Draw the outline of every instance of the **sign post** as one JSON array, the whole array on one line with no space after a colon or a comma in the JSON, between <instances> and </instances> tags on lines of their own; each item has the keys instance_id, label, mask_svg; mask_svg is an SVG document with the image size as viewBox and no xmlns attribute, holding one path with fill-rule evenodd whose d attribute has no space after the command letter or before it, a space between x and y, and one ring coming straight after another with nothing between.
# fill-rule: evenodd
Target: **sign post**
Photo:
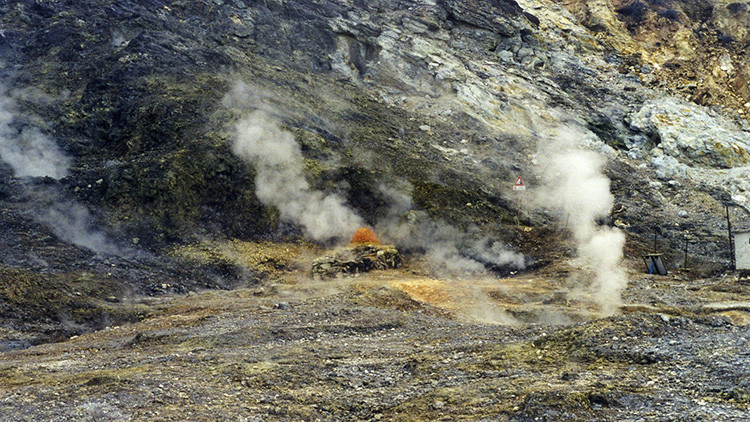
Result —
<instances>
[{"instance_id":1,"label":"sign post","mask_svg":"<svg viewBox=\"0 0 750 422\"><path fill-rule=\"evenodd\" d=\"M525 191L526 187L524 182L520 176L518 176L513 186L513 191ZM516 226L519 227L520 225L520 219L521 207L520 194L517 199L516 206L517 210L515 218Z\"/></svg>"}]
</instances>

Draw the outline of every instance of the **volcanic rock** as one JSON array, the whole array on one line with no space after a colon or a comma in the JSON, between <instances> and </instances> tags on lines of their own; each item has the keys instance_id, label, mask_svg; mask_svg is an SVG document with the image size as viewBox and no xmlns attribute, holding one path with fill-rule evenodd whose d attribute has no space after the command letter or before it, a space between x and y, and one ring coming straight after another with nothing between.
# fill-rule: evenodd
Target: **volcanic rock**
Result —
<instances>
[{"instance_id":1,"label":"volcanic rock","mask_svg":"<svg viewBox=\"0 0 750 422\"><path fill-rule=\"evenodd\" d=\"M320 279L330 279L340 275L353 275L366 272L373 270L381 270L395 268L399 268L402 264L402 257L396 248L391 245L371 245L360 245L338 249L333 254L319 258L313 262L311 271L313 278Z\"/></svg>"},{"instance_id":2,"label":"volcanic rock","mask_svg":"<svg viewBox=\"0 0 750 422\"><path fill-rule=\"evenodd\" d=\"M727 168L744 165L750 162L750 133L742 131L735 122L717 115L709 109L668 97L650 101L631 117L631 126L649 134L666 154L687 165Z\"/></svg>"}]
</instances>

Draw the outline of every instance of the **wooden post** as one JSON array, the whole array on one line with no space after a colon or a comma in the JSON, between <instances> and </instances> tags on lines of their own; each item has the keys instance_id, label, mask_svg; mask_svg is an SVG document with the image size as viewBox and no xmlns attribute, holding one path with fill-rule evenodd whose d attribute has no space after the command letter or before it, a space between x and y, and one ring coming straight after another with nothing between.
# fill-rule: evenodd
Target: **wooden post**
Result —
<instances>
[{"instance_id":1,"label":"wooden post","mask_svg":"<svg viewBox=\"0 0 750 422\"><path fill-rule=\"evenodd\" d=\"M516 215L515 217L516 227L520 227L520 219L522 216L521 208L522 204L520 191L525 191L526 187L521 177L522 176L518 176L513 186L513 191L518 192L516 198Z\"/></svg>"}]
</instances>

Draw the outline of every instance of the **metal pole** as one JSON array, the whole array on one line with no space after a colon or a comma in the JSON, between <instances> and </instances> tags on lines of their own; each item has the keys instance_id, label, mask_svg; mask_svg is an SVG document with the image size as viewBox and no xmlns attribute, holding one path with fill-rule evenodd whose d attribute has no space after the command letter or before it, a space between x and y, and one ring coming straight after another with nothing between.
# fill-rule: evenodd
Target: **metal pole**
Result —
<instances>
[{"instance_id":1,"label":"metal pole","mask_svg":"<svg viewBox=\"0 0 750 422\"><path fill-rule=\"evenodd\" d=\"M729 211L729 204L725 204L728 232L728 237L730 249L730 266L732 271L736 270L735 252L733 243L731 223Z\"/></svg>"},{"instance_id":2,"label":"metal pole","mask_svg":"<svg viewBox=\"0 0 750 422\"><path fill-rule=\"evenodd\" d=\"M688 267L688 252L689 240L689 236L687 233L685 236L684 261L684 267L682 268L687 269Z\"/></svg>"}]
</instances>

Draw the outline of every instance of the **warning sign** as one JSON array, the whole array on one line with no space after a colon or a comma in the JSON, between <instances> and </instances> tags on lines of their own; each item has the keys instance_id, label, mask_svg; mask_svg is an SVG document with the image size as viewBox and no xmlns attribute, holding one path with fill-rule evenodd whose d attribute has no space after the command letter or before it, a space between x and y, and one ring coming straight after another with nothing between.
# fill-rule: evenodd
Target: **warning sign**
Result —
<instances>
[{"instance_id":1,"label":"warning sign","mask_svg":"<svg viewBox=\"0 0 750 422\"><path fill-rule=\"evenodd\" d=\"M526 189L526 187L521 177L519 176L513 186L513 190L521 190L521 191Z\"/></svg>"}]
</instances>

